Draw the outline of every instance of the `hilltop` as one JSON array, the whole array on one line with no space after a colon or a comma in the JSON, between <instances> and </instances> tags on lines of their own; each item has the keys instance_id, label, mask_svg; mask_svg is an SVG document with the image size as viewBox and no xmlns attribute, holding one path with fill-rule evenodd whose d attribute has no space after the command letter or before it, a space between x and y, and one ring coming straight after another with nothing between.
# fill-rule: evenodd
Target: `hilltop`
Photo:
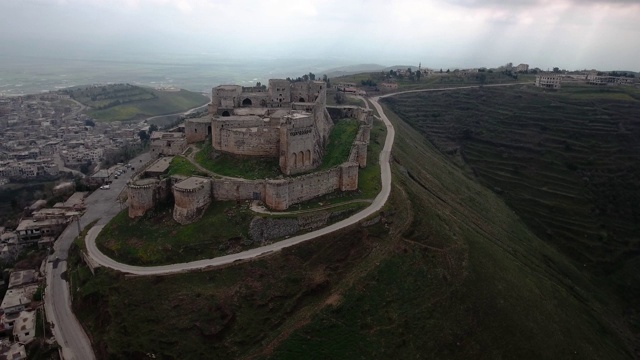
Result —
<instances>
[{"instance_id":1,"label":"hilltop","mask_svg":"<svg viewBox=\"0 0 640 360\"><path fill-rule=\"evenodd\" d=\"M69 271L76 313L87 328L100 358L138 358L150 353L167 358L312 358L414 358L426 356L456 359L483 358L528 358L632 359L631 331L620 325L622 305L596 285L582 267L556 247L541 239L498 194L484 185L419 132L386 109L397 131L393 155L394 186L390 200L376 223L353 227L285 250L265 258L212 271L153 278L128 278L100 267L94 277L80 262L77 251L71 255Z\"/></svg>"},{"instance_id":2,"label":"hilltop","mask_svg":"<svg viewBox=\"0 0 640 360\"><path fill-rule=\"evenodd\" d=\"M107 85L93 85L76 87L59 91L71 96L75 100L88 107L87 113L98 120L107 121L123 121L143 119L151 116L164 115L182 112L208 103L209 99L204 95L182 89L168 90L161 90L127 84L111 84Z\"/></svg>"}]
</instances>

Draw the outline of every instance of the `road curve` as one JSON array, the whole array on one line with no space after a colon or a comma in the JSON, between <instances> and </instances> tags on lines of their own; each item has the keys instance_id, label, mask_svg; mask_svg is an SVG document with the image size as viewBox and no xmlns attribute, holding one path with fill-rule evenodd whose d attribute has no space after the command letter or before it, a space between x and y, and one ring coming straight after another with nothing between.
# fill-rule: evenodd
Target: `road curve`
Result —
<instances>
[{"instance_id":1,"label":"road curve","mask_svg":"<svg viewBox=\"0 0 640 360\"><path fill-rule=\"evenodd\" d=\"M285 248L329 234L343 228L357 223L379 211L385 204L390 194L391 186L390 156L395 136L395 130L378 102L380 98L406 93L455 90L477 88L482 86L466 86L462 87L455 87L432 89L424 89L403 91L370 98L371 102L378 112L387 129L385 144L379 158L381 169L382 190L368 207L348 218L321 229L287 239L268 245L237 253L214 258L190 262L158 266L137 266L120 263L103 254L96 246L96 239L104 225L94 226L88 233L85 239L88 253L99 265L123 272L142 276L180 273L224 265L259 257L279 251ZM521 85L526 83L484 85L484 87L492 87ZM365 101L367 108L369 104Z\"/></svg>"},{"instance_id":2,"label":"road curve","mask_svg":"<svg viewBox=\"0 0 640 360\"><path fill-rule=\"evenodd\" d=\"M378 212L385 204L390 194L391 188L391 182L390 155L395 135L395 131L392 125L382 111L379 105L374 100L374 104L387 128L387 134L384 147L380 154L381 177L382 189L373 201L370 206L348 218L321 229L287 239L268 245L234 254L204 260L160 266L145 267L122 264L106 256L97 248L95 240L104 225L94 226L88 233L85 239L88 253L96 262L103 266L127 273L138 275L160 275L178 273L218 266L254 258L279 251L283 249L336 231L343 228L357 223Z\"/></svg>"}]
</instances>

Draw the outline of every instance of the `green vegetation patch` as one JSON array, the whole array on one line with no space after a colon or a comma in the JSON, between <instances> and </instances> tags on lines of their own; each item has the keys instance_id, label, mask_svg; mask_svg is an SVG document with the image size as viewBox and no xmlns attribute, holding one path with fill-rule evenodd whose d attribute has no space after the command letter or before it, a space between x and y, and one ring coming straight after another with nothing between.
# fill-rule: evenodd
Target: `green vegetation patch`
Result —
<instances>
[{"instance_id":1,"label":"green vegetation patch","mask_svg":"<svg viewBox=\"0 0 640 360\"><path fill-rule=\"evenodd\" d=\"M175 156L172 160L170 166L168 170L168 176L174 175L178 175L189 176L200 175L198 176L204 175L199 169L188 160L181 156Z\"/></svg>"},{"instance_id":2,"label":"green vegetation patch","mask_svg":"<svg viewBox=\"0 0 640 360\"><path fill-rule=\"evenodd\" d=\"M227 254L229 252L238 252L255 245L246 236L252 215L246 203L238 205L234 202L224 202L216 201L211 203L199 221L186 225L180 225L173 220L172 208L169 204L159 205L139 219L129 219L127 210L122 211L105 226L96 240L98 248L108 256L120 262L133 265L161 265L206 259Z\"/></svg>"},{"instance_id":3,"label":"green vegetation patch","mask_svg":"<svg viewBox=\"0 0 640 360\"><path fill-rule=\"evenodd\" d=\"M368 147L367 162L367 167L359 169L358 180L358 190L349 192L337 191L303 202L294 206L302 210L315 208L333 204L343 203L359 199L372 199L376 197L381 190L382 186L381 181L381 171L379 161L379 156L386 139L386 127L381 120L374 120L370 135L370 142Z\"/></svg>"},{"instance_id":4,"label":"green vegetation patch","mask_svg":"<svg viewBox=\"0 0 640 360\"><path fill-rule=\"evenodd\" d=\"M206 359L211 358L232 359L241 357L261 347L279 334L277 330L289 327L288 320L296 317L300 310L324 306L323 302L331 287L341 282L352 270L360 265L359 261L368 254L376 239L372 232L356 229L328 238L319 239L301 247L287 248L266 259L212 271L161 277L142 277L126 279L120 274L101 267L93 277L77 255L71 255L69 271L73 285L74 310L92 338L98 358L128 359L145 357L149 352L160 358Z\"/></svg>"},{"instance_id":5,"label":"green vegetation patch","mask_svg":"<svg viewBox=\"0 0 640 360\"><path fill-rule=\"evenodd\" d=\"M628 270L638 266L637 254L640 249L640 182L640 118L640 90L630 87L589 87L585 86L564 86L560 91L546 91L532 87L492 88L431 93L417 93L395 96L384 100L386 104L421 133L442 153L465 169L475 178L501 196L539 237L561 251L592 277L591 282L598 285L598 294L615 304L621 300L626 308L628 325L634 327L640 325L637 315L640 311L637 300L640 295L640 277Z\"/></svg>"},{"instance_id":6,"label":"green vegetation patch","mask_svg":"<svg viewBox=\"0 0 640 360\"><path fill-rule=\"evenodd\" d=\"M104 121L125 121L145 118L153 116L177 113L205 104L210 100L202 94L185 90L173 91L163 91L124 84L126 85L109 85L81 90L74 90L81 92L75 95L79 101L93 108L87 113L96 119ZM91 95L97 90L104 92L105 99Z\"/></svg>"},{"instance_id":7,"label":"green vegetation patch","mask_svg":"<svg viewBox=\"0 0 640 360\"><path fill-rule=\"evenodd\" d=\"M349 158L350 151L354 140L357 134L360 123L356 120L352 119L342 119L335 124L331 131L325 153L323 157L322 165L320 166L319 170L325 170L339 165L347 161Z\"/></svg>"},{"instance_id":8,"label":"green vegetation patch","mask_svg":"<svg viewBox=\"0 0 640 360\"><path fill-rule=\"evenodd\" d=\"M235 156L219 152L212 148L211 143L207 141L202 146L201 150L195 155L195 159L202 167L219 175L249 179L254 179L275 178L282 175L279 165L279 160L276 158L263 158Z\"/></svg>"}]
</instances>

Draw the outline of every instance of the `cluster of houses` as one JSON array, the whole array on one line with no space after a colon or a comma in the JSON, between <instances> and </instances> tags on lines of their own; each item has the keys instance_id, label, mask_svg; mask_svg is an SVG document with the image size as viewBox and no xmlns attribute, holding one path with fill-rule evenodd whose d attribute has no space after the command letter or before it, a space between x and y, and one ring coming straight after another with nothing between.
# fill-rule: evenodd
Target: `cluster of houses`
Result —
<instances>
[{"instance_id":1,"label":"cluster of houses","mask_svg":"<svg viewBox=\"0 0 640 360\"><path fill-rule=\"evenodd\" d=\"M99 162L110 153L116 153L124 146L141 142L138 135L141 126L133 124L124 124L119 122L107 123L94 122L89 116L80 113L81 107L66 95L55 93L0 98L0 185L13 181L44 179L50 180L60 177L61 173L79 169L83 164Z\"/></svg>"},{"instance_id":2,"label":"cluster of houses","mask_svg":"<svg viewBox=\"0 0 640 360\"><path fill-rule=\"evenodd\" d=\"M40 248L48 248L52 246L55 240L67 226L72 221L80 216L85 208L84 199L88 193L85 192L75 192L64 202L56 203L53 207L47 208L45 200L39 200L33 203L26 211L26 216L22 218L15 229L11 230L0 227L0 262L9 263L13 262L24 248L31 245L36 245Z\"/></svg>"},{"instance_id":3,"label":"cluster of houses","mask_svg":"<svg viewBox=\"0 0 640 360\"><path fill-rule=\"evenodd\" d=\"M4 334L4 337L0 338L0 358L16 360L26 359L27 357L25 346L31 342L36 338L36 324L37 318L36 313L38 308L42 303L42 299L35 296L39 289L42 278L37 270L24 270L20 271L14 271L9 274L9 282L5 285L3 280L1 285L8 287L0 305L1 318L0 325L0 334Z\"/></svg>"}]
</instances>

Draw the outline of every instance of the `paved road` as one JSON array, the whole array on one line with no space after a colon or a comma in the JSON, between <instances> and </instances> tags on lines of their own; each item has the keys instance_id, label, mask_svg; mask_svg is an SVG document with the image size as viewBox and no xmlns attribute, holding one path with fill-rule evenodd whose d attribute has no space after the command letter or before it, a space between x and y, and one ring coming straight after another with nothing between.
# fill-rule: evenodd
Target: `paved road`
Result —
<instances>
[{"instance_id":1,"label":"paved road","mask_svg":"<svg viewBox=\"0 0 640 360\"><path fill-rule=\"evenodd\" d=\"M46 267L46 278L47 286L45 294L45 309L48 320L54 324L53 331L56 338L61 347L65 359L87 360L95 359L90 342L71 310L70 294L67 282L63 278L67 265L66 261L69 248L78 234L77 222L72 222L59 237L54 246L55 253L51 255ZM98 219L98 224L105 224L120 211L120 205L115 200L121 190L125 187L127 179L133 173L129 170L112 183L110 190L97 190L85 199L87 210L80 220L81 228ZM150 155L147 153L131 160L132 165L136 166L149 160Z\"/></svg>"}]
</instances>

